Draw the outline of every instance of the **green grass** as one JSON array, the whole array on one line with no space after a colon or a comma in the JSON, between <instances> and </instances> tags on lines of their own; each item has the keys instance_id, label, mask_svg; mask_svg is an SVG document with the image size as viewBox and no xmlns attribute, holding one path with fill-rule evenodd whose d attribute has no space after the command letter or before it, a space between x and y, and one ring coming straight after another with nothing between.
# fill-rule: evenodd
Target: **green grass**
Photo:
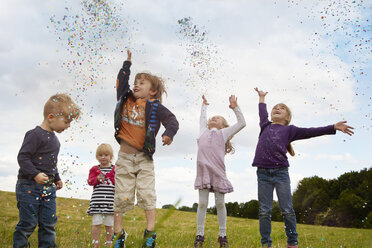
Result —
<instances>
[{"instance_id":1,"label":"green grass","mask_svg":"<svg viewBox=\"0 0 372 248\"><path fill-rule=\"evenodd\" d=\"M58 222L56 226L57 234L56 241L60 248L84 247L88 247L91 240L91 217L86 215L86 211L90 202L86 200L63 198L57 198L57 210ZM372 230L318 226L298 224L299 242L301 247L328 248L332 247L345 248L356 247L360 248L365 247L372 247ZM180 248L193 247L196 230L196 214L188 212L174 211L170 216L161 223L162 225L157 228L157 248ZM260 247L260 238L257 220L227 217L227 234L230 244L230 248L241 248ZM18 221L18 210L16 206L15 193L0 191L1 200L0 207L0 247L12 247L12 237L14 229ZM143 210L136 207L135 210L128 212L125 216L123 222L126 230L129 234L126 244L128 248L141 247L142 238L146 222ZM218 223L216 215L207 215L205 226L205 233L206 239L204 247L209 248L218 247L217 243L218 231ZM279 248L286 247L286 238L284 230L284 224L280 222L272 222L272 230L273 247ZM161 220L168 212L168 210L156 209L157 220ZM30 238L31 247L37 247L37 229ZM104 243L104 229L102 226L101 233L101 243Z\"/></svg>"}]
</instances>

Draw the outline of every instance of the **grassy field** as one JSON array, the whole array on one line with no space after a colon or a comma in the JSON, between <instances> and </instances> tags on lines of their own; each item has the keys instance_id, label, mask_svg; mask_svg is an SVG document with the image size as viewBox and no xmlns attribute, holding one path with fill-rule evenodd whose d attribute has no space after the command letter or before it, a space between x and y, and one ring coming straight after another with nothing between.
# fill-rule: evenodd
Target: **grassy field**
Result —
<instances>
[{"instance_id":1,"label":"grassy field","mask_svg":"<svg viewBox=\"0 0 372 248\"><path fill-rule=\"evenodd\" d=\"M57 198L57 208L58 222L56 227L57 233L56 243L62 248L88 247L91 239L91 217L86 215L86 211L90 201L75 199ZM342 248L356 247L360 248L365 247L372 247L372 230L344 228L339 228L298 224L298 230L300 247L327 248L335 247ZM193 247L196 229L196 214L187 212L175 211L157 229L157 248L180 248ZM230 248L241 248L260 247L260 238L257 220L228 217L227 222L227 234L230 244ZM14 229L18 221L18 211L16 205L15 193L0 191L0 196L3 200L0 203L0 247L12 247L12 237ZM134 211L129 212L125 215L124 222L129 235L126 243L128 248L140 247L143 233L146 223L144 214L142 210L136 207ZM206 239L204 247L209 248L218 247L217 241L218 233L218 223L216 215L207 215L205 233ZM273 222L273 228L272 237L274 244L272 246L277 248L286 247L286 239L283 223L277 222ZM157 220L159 220L168 213L168 210L156 209ZM31 247L37 247L37 231L30 237ZM104 243L104 230L102 226L101 237L101 243Z\"/></svg>"}]
</instances>

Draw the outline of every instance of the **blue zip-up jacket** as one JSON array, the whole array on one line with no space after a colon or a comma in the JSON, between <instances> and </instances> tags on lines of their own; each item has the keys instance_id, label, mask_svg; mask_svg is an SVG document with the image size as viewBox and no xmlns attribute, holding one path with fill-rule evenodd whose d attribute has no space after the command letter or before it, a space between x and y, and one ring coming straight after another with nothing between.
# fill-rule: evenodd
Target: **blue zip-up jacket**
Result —
<instances>
[{"instance_id":1,"label":"blue zip-up jacket","mask_svg":"<svg viewBox=\"0 0 372 248\"><path fill-rule=\"evenodd\" d=\"M154 101L147 100L145 108L145 118L146 134L143 148L142 149L143 152L152 159L154 152L155 152L156 140L155 138L158 132L160 127L160 123L165 127L165 131L161 136L165 135L169 137L173 140L174 135L176 134L179 128L179 124L174 114L161 104L159 100L152 100ZM131 61L124 61L123 65L118 74L117 78L118 82L117 89L117 102L114 115L115 137L120 145L120 139L118 136L121 123L122 119L122 109L125 102L131 96L135 101L132 91L129 86L129 81Z\"/></svg>"}]
</instances>

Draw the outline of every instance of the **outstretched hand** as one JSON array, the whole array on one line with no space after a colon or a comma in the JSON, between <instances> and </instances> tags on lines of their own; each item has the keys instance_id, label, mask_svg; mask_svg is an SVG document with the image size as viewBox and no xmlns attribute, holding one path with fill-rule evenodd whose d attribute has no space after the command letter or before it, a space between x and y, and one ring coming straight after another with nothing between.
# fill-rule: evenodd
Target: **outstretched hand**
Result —
<instances>
[{"instance_id":1,"label":"outstretched hand","mask_svg":"<svg viewBox=\"0 0 372 248\"><path fill-rule=\"evenodd\" d=\"M263 92L265 91L258 90L257 86L256 88L254 88L257 93L258 93L259 97L264 97L269 93L267 92Z\"/></svg>"},{"instance_id":2,"label":"outstretched hand","mask_svg":"<svg viewBox=\"0 0 372 248\"><path fill-rule=\"evenodd\" d=\"M131 63L131 59L132 53L128 48L127 51L127 61L130 61Z\"/></svg>"},{"instance_id":3,"label":"outstretched hand","mask_svg":"<svg viewBox=\"0 0 372 248\"><path fill-rule=\"evenodd\" d=\"M342 121L340 122L339 122L334 125L334 129L337 130L342 131L342 132L347 134L351 136L352 135L355 133L352 131L353 127L346 125L347 121Z\"/></svg>"},{"instance_id":4,"label":"outstretched hand","mask_svg":"<svg viewBox=\"0 0 372 248\"><path fill-rule=\"evenodd\" d=\"M205 105L209 105L209 104L206 99L204 95L202 95L203 103Z\"/></svg>"},{"instance_id":5,"label":"outstretched hand","mask_svg":"<svg viewBox=\"0 0 372 248\"><path fill-rule=\"evenodd\" d=\"M237 97L234 96L236 95L231 95L229 98L229 103L230 101L229 108L233 109L238 106L237 101Z\"/></svg>"}]
</instances>

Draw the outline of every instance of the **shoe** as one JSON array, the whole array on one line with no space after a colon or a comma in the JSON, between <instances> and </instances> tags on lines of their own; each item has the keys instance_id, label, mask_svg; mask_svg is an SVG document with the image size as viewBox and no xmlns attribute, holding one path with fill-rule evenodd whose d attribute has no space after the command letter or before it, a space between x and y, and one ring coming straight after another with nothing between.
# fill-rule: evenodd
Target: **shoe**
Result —
<instances>
[{"instance_id":1,"label":"shoe","mask_svg":"<svg viewBox=\"0 0 372 248\"><path fill-rule=\"evenodd\" d=\"M204 238L205 237L201 235L197 235L195 239L194 246L194 248L203 248Z\"/></svg>"},{"instance_id":2,"label":"shoe","mask_svg":"<svg viewBox=\"0 0 372 248\"><path fill-rule=\"evenodd\" d=\"M218 238L219 245L220 243L220 248L227 248L229 247L227 238L225 235L224 237L220 236Z\"/></svg>"},{"instance_id":3,"label":"shoe","mask_svg":"<svg viewBox=\"0 0 372 248\"><path fill-rule=\"evenodd\" d=\"M288 243L287 248L298 248L298 246L296 245L289 245Z\"/></svg>"},{"instance_id":4,"label":"shoe","mask_svg":"<svg viewBox=\"0 0 372 248\"><path fill-rule=\"evenodd\" d=\"M143 248L155 248L156 232L154 231L149 231L146 229L144 233L144 243L142 247Z\"/></svg>"},{"instance_id":5,"label":"shoe","mask_svg":"<svg viewBox=\"0 0 372 248\"><path fill-rule=\"evenodd\" d=\"M123 228L121 232L119 233L121 234L114 234L112 238L113 244L114 246L112 247L117 248L125 248L125 241L128 235L124 230Z\"/></svg>"}]
</instances>

